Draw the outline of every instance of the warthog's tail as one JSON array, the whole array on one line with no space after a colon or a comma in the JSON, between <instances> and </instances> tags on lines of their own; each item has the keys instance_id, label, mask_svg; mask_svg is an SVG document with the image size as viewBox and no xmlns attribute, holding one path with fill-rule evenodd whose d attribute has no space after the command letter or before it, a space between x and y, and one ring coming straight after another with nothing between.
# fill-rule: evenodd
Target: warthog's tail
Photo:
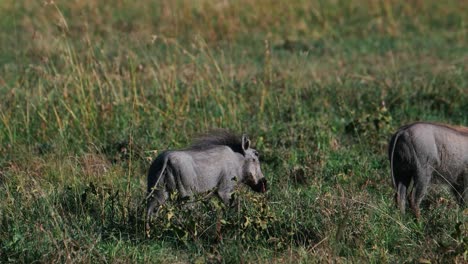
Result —
<instances>
[{"instance_id":1,"label":"warthog's tail","mask_svg":"<svg viewBox=\"0 0 468 264\"><path fill-rule=\"evenodd\" d=\"M405 130L400 130L394 135L393 139L392 137L393 141L392 147L390 153L390 158L391 174L393 185L395 189L395 201L400 210L403 215L405 212L405 208L407 192L407 186L400 181L401 180L396 179L394 171L394 154L396 146L398 139L403 132Z\"/></svg>"},{"instance_id":2,"label":"warthog's tail","mask_svg":"<svg viewBox=\"0 0 468 264\"><path fill-rule=\"evenodd\" d=\"M154 197L156 191L159 183L162 178L165 171L167 167L168 159L167 155L161 154L162 156L157 158L151 166L148 177L148 193L146 197L147 206L147 210L146 229L147 236L149 236L150 222L155 206L159 206L160 200L159 202L159 197ZM158 175L154 183L150 180L153 175Z\"/></svg>"},{"instance_id":3,"label":"warthog's tail","mask_svg":"<svg viewBox=\"0 0 468 264\"><path fill-rule=\"evenodd\" d=\"M148 186L148 194L146 198L147 201L151 196L152 196L156 189L156 187L161 179L165 171L167 166L168 160L167 156L165 156L162 161L163 161L161 169L159 171L159 175L158 175L154 184L149 184L153 186ZM153 166L158 167L158 164L159 166L161 162L155 161L155 165L154 163L150 168L150 171L148 177L149 179L154 172L153 170L152 172L153 167L152 169ZM158 170L154 171L157 172L158 172Z\"/></svg>"}]
</instances>

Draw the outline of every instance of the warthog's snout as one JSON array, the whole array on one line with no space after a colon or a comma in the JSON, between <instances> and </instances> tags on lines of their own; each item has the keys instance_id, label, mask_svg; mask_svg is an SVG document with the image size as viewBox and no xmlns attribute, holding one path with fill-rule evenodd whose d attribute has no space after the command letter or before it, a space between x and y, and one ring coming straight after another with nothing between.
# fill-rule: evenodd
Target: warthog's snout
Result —
<instances>
[{"instance_id":1,"label":"warthog's snout","mask_svg":"<svg viewBox=\"0 0 468 264\"><path fill-rule=\"evenodd\" d=\"M267 188L267 182L266 178L263 178L259 180L257 184L252 187L252 188L254 191L263 193L266 192Z\"/></svg>"}]
</instances>

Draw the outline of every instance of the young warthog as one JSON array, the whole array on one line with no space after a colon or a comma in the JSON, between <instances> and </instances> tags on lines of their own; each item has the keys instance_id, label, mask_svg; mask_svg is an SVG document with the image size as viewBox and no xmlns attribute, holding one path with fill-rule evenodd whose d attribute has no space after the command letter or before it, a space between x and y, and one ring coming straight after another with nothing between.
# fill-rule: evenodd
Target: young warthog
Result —
<instances>
[{"instance_id":1,"label":"young warthog","mask_svg":"<svg viewBox=\"0 0 468 264\"><path fill-rule=\"evenodd\" d=\"M412 180L413 182L413 188L411 192L410 205L418 219L420 216L420 204L427 191L429 185L433 176L435 180L448 184L460 204L463 205L468 199L468 128L464 127L457 127L441 124L418 122L401 127L392 137L388 148L393 184L396 191L395 198L396 202L403 214L405 209L407 190Z\"/></svg>"},{"instance_id":2,"label":"young warthog","mask_svg":"<svg viewBox=\"0 0 468 264\"><path fill-rule=\"evenodd\" d=\"M148 224L153 213L157 213L160 205L164 204L171 192L177 191L180 198L188 198L194 194L206 192L214 189L217 194L226 205L231 203L231 195L237 182L245 183L257 192L266 192L267 182L261 171L258 153L255 149L250 148L250 141L246 135L238 137L224 130L219 130L203 136L187 149L166 151L162 153L155 159L150 168L147 180L147 217Z\"/></svg>"}]
</instances>

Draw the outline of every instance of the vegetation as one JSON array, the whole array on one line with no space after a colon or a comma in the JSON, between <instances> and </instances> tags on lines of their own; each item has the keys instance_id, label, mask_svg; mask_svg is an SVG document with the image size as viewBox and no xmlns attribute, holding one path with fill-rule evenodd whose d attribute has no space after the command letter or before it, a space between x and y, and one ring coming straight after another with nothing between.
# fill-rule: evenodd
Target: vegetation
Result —
<instances>
[{"instance_id":1,"label":"vegetation","mask_svg":"<svg viewBox=\"0 0 468 264\"><path fill-rule=\"evenodd\" d=\"M230 262L362 262L468 262L468 211L457 206L450 194L442 188L432 189L424 204L419 223L410 213L402 216L395 207L386 150L390 135L402 124L422 119L468 126L468 1L399 1L395 0L277 1L272 0L198 1L94 1L25 1L3 0L0 10L0 262ZM147 239L144 228L144 204L147 170L151 160L162 150L186 146L194 135L212 128L222 128L248 133L261 154L262 168L271 188L264 196L240 187L236 194L239 202L236 208L224 208L217 199L203 200L191 209L172 203L166 206Z\"/></svg>"}]
</instances>

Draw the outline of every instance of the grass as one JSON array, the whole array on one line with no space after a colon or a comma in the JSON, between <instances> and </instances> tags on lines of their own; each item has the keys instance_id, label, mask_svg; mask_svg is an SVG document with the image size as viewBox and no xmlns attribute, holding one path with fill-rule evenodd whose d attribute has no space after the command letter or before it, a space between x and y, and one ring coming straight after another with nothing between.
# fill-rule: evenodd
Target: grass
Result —
<instances>
[{"instance_id":1,"label":"grass","mask_svg":"<svg viewBox=\"0 0 468 264\"><path fill-rule=\"evenodd\" d=\"M386 151L388 139L400 125L419 119L468 126L467 4L462 1L301 1L285 2L268 0L210 1L53 1L5 1L0 8L0 230L0 262L273 262L278 263L303 262L467 262L468 212L457 206L453 198L441 188L435 187L426 198L420 223L410 214L403 216L395 208ZM239 207L225 210L215 199L202 202L192 211L170 204L154 226L149 239L144 236L144 208L145 176L151 160L162 150L186 146L194 134L219 127L248 133L262 156L262 169L272 187L266 195L257 195L243 188L238 189Z\"/></svg>"}]
</instances>

